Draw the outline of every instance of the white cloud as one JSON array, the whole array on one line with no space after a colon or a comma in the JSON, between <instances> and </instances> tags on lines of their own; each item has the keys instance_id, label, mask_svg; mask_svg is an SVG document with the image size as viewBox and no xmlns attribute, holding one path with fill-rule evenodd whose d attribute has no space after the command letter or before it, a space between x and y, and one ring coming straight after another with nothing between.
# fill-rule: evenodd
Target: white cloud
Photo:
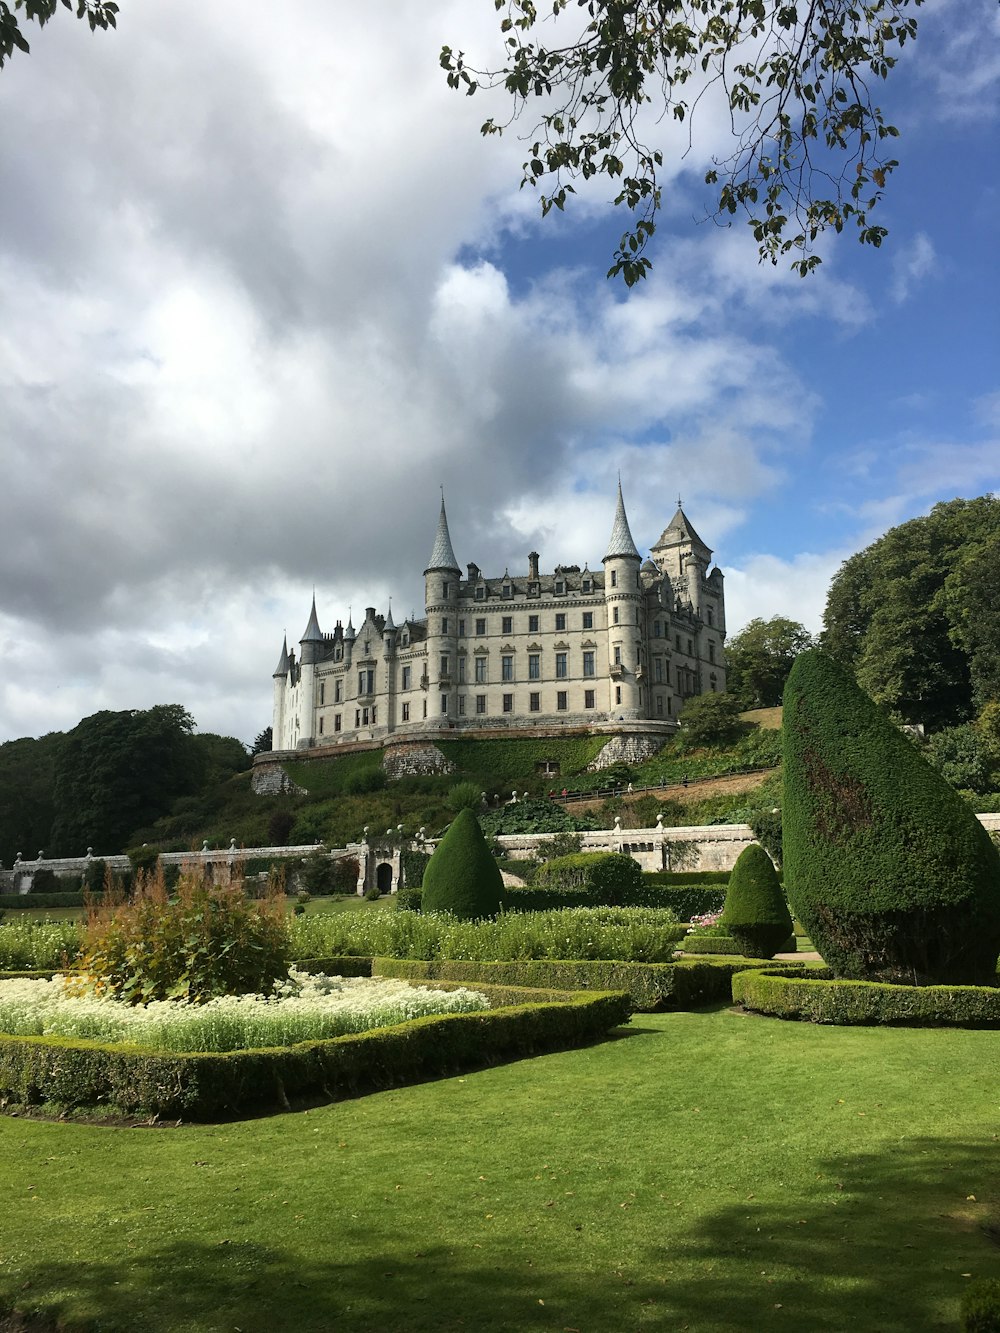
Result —
<instances>
[{"instance_id":1,"label":"white cloud","mask_svg":"<svg viewBox=\"0 0 1000 1333\"><path fill-rule=\"evenodd\" d=\"M925 232L918 232L907 245L897 251L893 258L893 278L891 286L892 299L898 304L907 300L915 286L937 270L937 256L932 242Z\"/></svg>"},{"instance_id":2,"label":"white cloud","mask_svg":"<svg viewBox=\"0 0 1000 1333\"><path fill-rule=\"evenodd\" d=\"M729 636L737 633L753 618L769 619L777 615L785 616L804 625L812 633L818 633L822 626L822 617L831 580L842 562L851 551L818 553L804 552L786 560L767 554L750 555L739 568L722 565L726 583L726 616Z\"/></svg>"}]
</instances>

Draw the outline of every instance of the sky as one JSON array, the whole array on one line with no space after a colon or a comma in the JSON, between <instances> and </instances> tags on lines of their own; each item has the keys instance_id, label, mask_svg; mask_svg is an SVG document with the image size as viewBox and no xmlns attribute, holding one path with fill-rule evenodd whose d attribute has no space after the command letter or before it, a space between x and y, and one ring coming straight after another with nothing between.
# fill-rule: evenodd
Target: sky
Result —
<instances>
[{"instance_id":1,"label":"sky","mask_svg":"<svg viewBox=\"0 0 1000 1333\"><path fill-rule=\"evenodd\" d=\"M407 0L351 7L318 0L122 0L118 31L93 33L65 9L0 71L0 740L68 729L91 712L182 703L202 729L250 740L270 723L272 680L284 633L295 646L315 595L322 630L371 605L397 619L422 612L422 580L444 487L454 551L490 573L524 570L534 548L543 565L600 563L611 528L619 475L635 541L646 552L672 517L678 497L725 574L729 633L758 616L786 615L818 631L830 579L847 556L940 501L1000 490L1000 285L997 266L1000 20L993 0L942 0L919 11L920 33L875 99L902 135L880 218L890 234L879 251L836 236L810 279L760 263L749 229L706 221L705 167L728 147L727 119L709 99L700 109L689 152L670 125L649 123L666 147L664 214L651 250L653 274L630 291L604 278L625 222L601 183L581 191L565 216L542 219L533 192L519 189L528 124L484 140L481 121L506 114L502 97L449 91L437 59L443 43L489 62L498 45L493 0Z\"/></svg>"}]
</instances>

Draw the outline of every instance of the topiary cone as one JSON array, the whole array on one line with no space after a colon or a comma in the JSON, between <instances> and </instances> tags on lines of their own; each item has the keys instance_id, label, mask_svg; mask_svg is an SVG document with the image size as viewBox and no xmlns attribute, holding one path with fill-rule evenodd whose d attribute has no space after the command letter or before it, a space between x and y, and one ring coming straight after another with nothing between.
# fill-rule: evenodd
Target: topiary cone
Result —
<instances>
[{"instance_id":1,"label":"topiary cone","mask_svg":"<svg viewBox=\"0 0 1000 1333\"><path fill-rule=\"evenodd\" d=\"M723 913L720 922L737 942L747 957L769 959L792 934L793 924L777 874L769 856L761 845L755 843L745 848L737 860L730 876Z\"/></svg>"},{"instance_id":2,"label":"topiary cone","mask_svg":"<svg viewBox=\"0 0 1000 1333\"><path fill-rule=\"evenodd\" d=\"M468 809L462 809L450 826L427 864L424 872L421 912L448 912L461 919L472 920L495 916L501 910L503 891L502 876L474 814Z\"/></svg>"},{"instance_id":3,"label":"topiary cone","mask_svg":"<svg viewBox=\"0 0 1000 1333\"><path fill-rule=\"evenodd\" d=\"M1000 943L1000 858L975 814L840 666L815 649L798 656L785 687L783 721L783 863L785 882L792 908L825 960L839 977L911 984L997 984L996 967Z\"/></svg>"}]
</instances>

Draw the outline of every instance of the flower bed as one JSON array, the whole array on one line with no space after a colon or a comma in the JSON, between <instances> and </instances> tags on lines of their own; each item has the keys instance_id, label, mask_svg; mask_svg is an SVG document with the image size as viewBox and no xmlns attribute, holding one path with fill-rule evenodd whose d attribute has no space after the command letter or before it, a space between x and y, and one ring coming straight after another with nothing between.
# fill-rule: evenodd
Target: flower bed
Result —
<instances>
[{"instance_id":1,"label":"flower bed","mask_svg":"<svg viewBox=\"0 0 1000 1333\"><path fill-rule=\"evenodd\" d=\"M412 987L401 981L311 975L293 971L274 997L251 995L218 997L201 1005L164 1000L136 1006L87 993L72 994L65 979L0 981L0 1031L12 1035L81 1038L107 1044L123 1043L155 1050L216 1052L283 1046L391 1026L422 1016L483 1010L490 1005L482 995L466 990L446 992Z\"/></svg>"}]
</instances>

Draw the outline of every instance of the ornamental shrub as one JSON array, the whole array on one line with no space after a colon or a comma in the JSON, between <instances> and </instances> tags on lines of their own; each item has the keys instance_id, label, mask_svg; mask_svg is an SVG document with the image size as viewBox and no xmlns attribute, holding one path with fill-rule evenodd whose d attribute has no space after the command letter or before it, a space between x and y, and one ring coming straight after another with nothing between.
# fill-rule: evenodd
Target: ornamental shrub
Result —
<instances>
[{"instance_id":1,"label":"ornamental shrub","mask_svg":"<svg viewBox=\"0 0 1000 1333\"><path fill-rule=\"evenodd\" d=\"M138 876L132 901L125 902L119 893L105 893L103 903L90 902L82 952L74 980L105 995L130 1003L179 999L201 1003L220 995L267 994L286 976L290 954L284 895L275 890L256 902L246 898L241 881L226 887L214 887L197 869L182 872L174 895L168 895L161 872Z\"/></svg>"},{"instance_id":2,"label":"ornamental shrub","mask_svg":"<svg viewBox=\"0 0 1000 1333\"><path fill-rule=\"evenodd\" d=\"M532 886L550 891L570 893L585 893L588 904L608 906L631 904L640 901L643 882L641 868L632 857L618 853L577 853L554 858L538 868L532 878Z\"/></svg>"},{"instance_id":3,"label":"ornamental shrub","mask_svg":"<svg viewBox=\"0 0 1000 1333\"><path fill-rule=\"evenodd\" d=\"M796 659L784 693L783 835L785 883L793 909L822 956L839 977L907 984L976 984L994 982L1000 942L1000 857L973 812L838 664L815 649Z\"/></svg>"},{"instance_id":4,"label":"ornamental shrub","mask_svg":"<svg viewBox=\"0 0 1000 1333\"><path fill-rule=\"evenodd\" d=\"M793 923L773 863L763 847L755 843L744 849L737 860L730 877L721 923L740 947L746 957L770 959L793 932Z\"/></svg>"},{"instance_id":5,"label":"ornamental shrub","mask_svg":"<svg viewBox=\"0 0 1000 1333\"><path fill-rule=\"evenodd\" d=\"M422 912L447 912L465 921L495 917L502 907L503 884L501 875L475 815L468 809L463 809L456 817L428 862L423 875Z\"/></svg>"}]
</instances>

